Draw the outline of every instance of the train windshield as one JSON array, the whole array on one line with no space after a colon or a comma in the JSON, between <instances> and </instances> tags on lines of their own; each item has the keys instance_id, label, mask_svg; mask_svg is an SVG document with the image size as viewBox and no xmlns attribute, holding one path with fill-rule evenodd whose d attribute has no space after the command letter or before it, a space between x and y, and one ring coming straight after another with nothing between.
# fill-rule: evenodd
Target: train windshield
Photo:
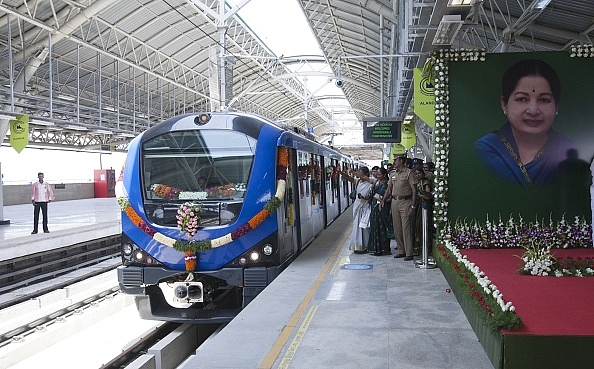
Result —
<instances>
[{"instance_id":1,"label":"train windshield","mask_svg":"<svg viewBox=\"0 0 594 369\"><path fill-rule=\"evenodd\" d=\"M143 185L145 197L145 210L151 221L166 226L177 226L175 217L178 205L186 201L202 203L201 222L202 226L214 226L230 223L239 215L253 161L257 140L239 132L226 130L191 130L170 132L153 138L143 144L142 151L142 163Z\"/></svg>"}]
</instances>

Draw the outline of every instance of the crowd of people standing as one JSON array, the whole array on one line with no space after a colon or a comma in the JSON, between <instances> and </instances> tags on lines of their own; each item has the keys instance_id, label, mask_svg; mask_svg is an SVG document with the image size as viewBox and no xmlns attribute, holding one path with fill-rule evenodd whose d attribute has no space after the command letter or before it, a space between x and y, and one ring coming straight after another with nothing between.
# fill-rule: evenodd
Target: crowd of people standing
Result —
<instances>
[{"instance_id":1,"label":"crowd of people standing","mask_svg":"<svg viewBox=\"0 0 594 369\"><path fill-rule=\"evenodd\" d=\"M396 254L393 258L402 258L406 261L413 260L415 255L419 255L422 251L423 243L423 226L427 227L426 240L430 245L433 232L432 217L434 166L432 162L423 163L420 159L409 159L404 155L400 155L394 158L393 164L388 164L386 168L377 166L371 169L361 166L353 170L340 171L344 179L353 183L354 187L353 204L353 221L351 233L349 239L349 248L355 253L372 253L377 256L392 255L390 244L393 238L396 243ZM423 223L423 209L427 210L428 225Z\"/></svg>"}]
</instances>

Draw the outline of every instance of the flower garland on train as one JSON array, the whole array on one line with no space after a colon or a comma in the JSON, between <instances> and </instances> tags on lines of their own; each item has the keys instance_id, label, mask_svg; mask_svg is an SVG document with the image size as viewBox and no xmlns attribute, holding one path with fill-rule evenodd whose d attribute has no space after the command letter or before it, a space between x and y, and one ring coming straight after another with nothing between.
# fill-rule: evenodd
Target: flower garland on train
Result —
<instances>
[{"instance_id":1,"label":"flower garland on train","mask_svg":"<svg viewBox=\"0 0 594 369\"><path fill-rule=\"evenodd\" d=\"M235 240L253 230L263 223L266 218L275 213L281 203L285 193L287 172L289 160L288 150L285 148L279 148L278 152L277 175L277 186L275 196L265 204L262 210L252 217L249 221L230 233L216 239L199 241L193 240L187 241L174 239L158 232L148 225L144 221L135 211L130 204L129 199L122 181L123 177L123 168L117 183L116 184L116 195L118 203L121 209L128 217L132 223L156 241L185 253L186 271L194 271L197 261L196 253L225 245Z\"/></svg>"}]
</instances>

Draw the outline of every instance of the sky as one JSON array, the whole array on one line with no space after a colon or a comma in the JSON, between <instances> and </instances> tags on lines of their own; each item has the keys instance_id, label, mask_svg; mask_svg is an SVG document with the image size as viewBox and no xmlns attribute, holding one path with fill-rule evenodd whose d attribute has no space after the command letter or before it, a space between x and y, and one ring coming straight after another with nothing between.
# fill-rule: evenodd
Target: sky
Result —
<instances>
[{"instance_id":1,"label":"sky","mask_svg":"<svg viewBox=\"0 0 594 369\"><path fill-rule=\"evenodd\" d=\"M0 170L4 185L19 184L27 184L36 180L38 171L44 172L46 180L50 183L81 183L93 181L94 169L115 169L117 175L125 159L125 153L92 153L27 147L18 154L12 147L0 146ZM252 0L237 13L248 25L277 56L323 55L296 0ZM342 95L342 91L325 77L308 77L306 84L310 91L320 90L315 95ZM334 145L360 144L362 140L361 135L347 134L334 137ZM328 106L345 105L347 100L324 102ZM336 106L336 117L340 118L340 108ZM233 0L232 4L240 1ZM337 128L341 124L337 122Z\"/></svg>"}]
</instances>

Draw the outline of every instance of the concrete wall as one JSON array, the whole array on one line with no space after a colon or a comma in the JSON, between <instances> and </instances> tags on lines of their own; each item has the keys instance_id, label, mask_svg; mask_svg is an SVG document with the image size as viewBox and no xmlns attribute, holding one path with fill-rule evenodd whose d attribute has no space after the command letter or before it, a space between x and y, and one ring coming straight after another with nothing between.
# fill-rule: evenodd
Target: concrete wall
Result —
<instances>
[{"instance_id":1,"label":"concrete wall","mask_svg":"<svg viewBox=\"0 0 594 369\"><path fill-rule=\"evenodd\" d=\"M66 184L51 184L55 197L55 201L75 200L89 198L94 198L94 183L68 183ZM25 185L4 185L2 188L3 202L4 206L23 204L27 204L31 203L31 187L30 183Z\"/></svg>"}]
</instances>

